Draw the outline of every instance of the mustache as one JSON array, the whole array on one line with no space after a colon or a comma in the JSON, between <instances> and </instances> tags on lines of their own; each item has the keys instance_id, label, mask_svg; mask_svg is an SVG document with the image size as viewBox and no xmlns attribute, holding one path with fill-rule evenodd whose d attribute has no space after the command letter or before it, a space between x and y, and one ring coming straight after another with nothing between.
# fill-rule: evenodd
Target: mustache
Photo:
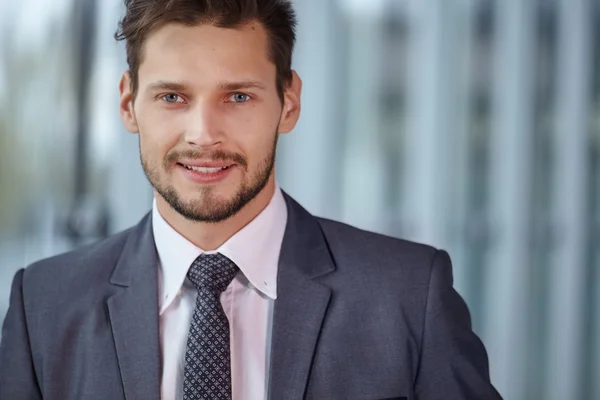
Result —
<instances>
[{"instance_id":1,"label":"mustache","mask_svg":"<svg viewBox=\"0 0 600 400\"><path fill-rule=\"evenodd\" d=\"M168 153L165 159L165 165L176 163L181 159L202 160L223 161L235 163L243 167L247 167L247 161L245 157L238 153L228 152L221 150L209 151L184 150L182 151L175 151Z\"/></svg>"}]
</instances>

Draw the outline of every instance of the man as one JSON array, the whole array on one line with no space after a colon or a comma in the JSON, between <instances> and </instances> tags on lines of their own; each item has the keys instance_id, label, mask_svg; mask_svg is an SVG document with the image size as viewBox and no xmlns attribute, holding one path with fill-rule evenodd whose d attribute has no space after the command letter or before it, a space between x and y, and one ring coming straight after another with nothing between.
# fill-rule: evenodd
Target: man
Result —
<instances>
[{"instance_id":1,"label":"man","mask_svg":"<svg viewBox=\"0 0 600 400\"><path fill-rule=\"evenodd\" d=\"M342 224L314 217L279 189L273 176L278 135L292 131L300 115L301 79L291 69L295 16L288 0L126 0L126 13L116 38L126 40L129 68L120 82L120 111L125 128L139 135L142 164L156 195L153 210L136 227L89 246L35 264L15 274L0 350L0 400L43 399L271 399L275 400L378 399L500 399L490 382L485 348L471 329L468 309L453 287L449 255L429 247L362 231Z\"/></svg>"}]
</instances>

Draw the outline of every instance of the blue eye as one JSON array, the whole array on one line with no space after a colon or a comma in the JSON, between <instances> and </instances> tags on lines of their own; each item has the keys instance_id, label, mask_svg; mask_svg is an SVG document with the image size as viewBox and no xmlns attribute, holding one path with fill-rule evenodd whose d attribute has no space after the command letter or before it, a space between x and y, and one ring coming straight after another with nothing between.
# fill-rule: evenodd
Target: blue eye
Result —
<instances>
[{"instance_id":1,"label":"blue eye","mask_svg":"<svg viewBox=\"0 0 600 400\"><path fill-rule=\"evenodd\" d=\"M168 103L175 103L180 102L177 100L180 100L180 96L176 94L171 93L163 96L162 99L166 101Z\"/></svg>"},{"instance_id":2,"label":"blue eye","mask_svg":"<svg viewBox=\"0 0 600 400\"><path fill-rule=\"evenodd\" d=\"M237 103L244 103L250 100L250 96L247 95L242 93L234 93L230 98L232 102Z\"/></svg>"}]
</instances>

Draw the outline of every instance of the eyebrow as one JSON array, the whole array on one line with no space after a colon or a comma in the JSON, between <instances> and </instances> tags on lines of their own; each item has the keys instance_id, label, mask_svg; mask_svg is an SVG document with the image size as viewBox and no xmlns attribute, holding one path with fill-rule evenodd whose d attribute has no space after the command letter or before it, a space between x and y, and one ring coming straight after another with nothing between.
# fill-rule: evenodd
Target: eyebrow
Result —
<instances>
[{"instance_id":1,"label":"eyebrow","mask_svg":"<svg viewBox=\"0 0 600 400\"><path fill-rule=\"evenodd\" d=\"M257 81L253 81L249 80L250 81L230 82L225 82L220 85L220 88L224 91L233 91L247 89L254 89L267 90L266 86L262 83Z\"/></svg>"},{"instance_id":2,"label":"eyebrow","mask_svg":"<svg viewBox=\"0 0 600 400\"><path fill-rule=\"evenodd\" d=\"M152 92L166 90L164 91L182 92L187 90L188 85L181 83L173 82L159 81L148 85L147 90Z\"/></svg>"},{"instance_id":3,"label":"eyebrow","mask_svg":"<svg viewBox=\"0 0 600 400\"><path fill-rule=\"evenodd\" d=\"M224 91L234 91L248 89L256 89L265 90L267 89L265 85L258 81L248 80L246 81L228 82L224 82L219 85L219 88ZM184 83L163 81L158 81L148 86L147 90L152 92L157 91L163 91L184 92L189 89L189 85Z\"/></svg>"}]
</instances>

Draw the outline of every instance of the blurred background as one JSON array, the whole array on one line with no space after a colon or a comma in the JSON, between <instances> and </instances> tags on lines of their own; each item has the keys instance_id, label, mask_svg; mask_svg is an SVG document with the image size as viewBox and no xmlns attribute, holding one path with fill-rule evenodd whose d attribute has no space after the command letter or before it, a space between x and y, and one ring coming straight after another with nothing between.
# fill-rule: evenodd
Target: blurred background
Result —
<instances>
[{"instance_id":1,"label":"blurred background","mask_svg":"<svg viewBox=\"0 0 600 400\"><path fill-rule=\"evenodd\" d=\"M279 184L313 213L386 234L424 242L449 250L454 262L455 285L470 307L474 328L488 347L493 382L507 400L600 400L600 78L600 0L296 0L299 22L295 67L304 80L303 115L295 133L281 139L277 165ZM13 272L37 260L105 236L135 224L151 207L152 193L139 164L137 136L125 133L118 115L118 79L126 67L123 43L116 43L112 37L123 10L121 0L1 0L0 5L0 319L6 311Z\"/></svg>"}]
</instances>

